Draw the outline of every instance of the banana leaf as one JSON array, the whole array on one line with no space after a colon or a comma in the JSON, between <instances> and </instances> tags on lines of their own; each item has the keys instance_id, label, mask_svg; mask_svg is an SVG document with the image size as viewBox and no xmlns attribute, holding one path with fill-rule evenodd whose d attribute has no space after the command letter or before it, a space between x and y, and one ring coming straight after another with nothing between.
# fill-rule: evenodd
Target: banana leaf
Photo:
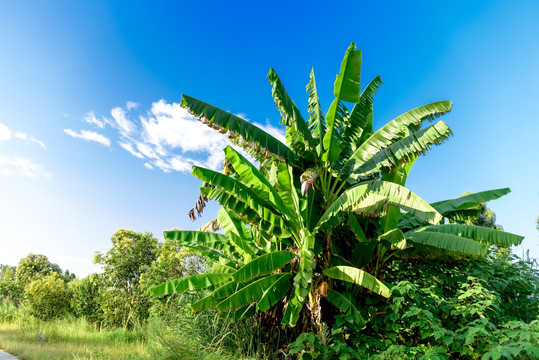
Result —
<instances>
[{"instance_id":1,"label":"banana leaf","mask_svg":"<svg viewBox=\"0 0 539 360\"><path fill-rule=\"evenodd\" d=\"M307 150L315 148L315 144L310 131L298 108L288 94L280 79L274 69L270 68L268 75L269 82L272 86L272 96L277 107L282 116L281 123L286 126L286 131L289 138L289 144L293 147L300 143L304 149L305 147Z\"/></svg>"},{"instance_id":2,"label":"banana leaf","mask_svg":"<svg viewBox=\"0 0 539 360\"><path fill-rule=\"evenodd\" d=\"M180 105L188 110L194 116L204 123L221 132L228 133L229 138L235 139L238 144L247 149L251 149L263 157L274 157L282 161L286 161L293 164L297 158L295 154L284 144L258 127L239 117L201 101L183 94Z\"/></svg>"},{"instance_id":3,"label":"banana leaf","mask_svg":"<svg viewBox=\"0 0 539 360\"><path fill-rule=\"evenodd\" d=\"M209 273L207 274L202 274L189 276L166 282L157 286L150 288L150 294L156 296L169 295L175 293L181 293L190 290L201 290L224 282L231 279L231 274L215 273Z\"/></svg>"},{"instance_id":4,"label":"banana leaf","mask_svg":"<svg viewBox=\"0 0 539 360\"><path fill-rule=\"evenodd\" d=\"M494 245L507 247L513 245L520 245L524 238L523 236L518 235L498 230L479 226L456 224L441 224L443 225L429 226L418 230L429 232L436 232L450 234L475 240L488 245Z\"/></svg>"},{"instance_id":5,"label":"banana leaf","mask_svg":"<svg viewBox=\"0 0 539 360\"><path fill-rule=\"evenodd\" d=\"M380 216L384 214L387 203L393 205L413 214L419 218L432 224L436 224L441 220L442 216L433 208L418 196L409 190L395 183L380 181L373 181L361 183L347 190L328 208L319 221L315 229L317 231L330 220L335 218L343 212L356 212L373 216Z\"/></svg>"},{"instance_id":6,"label":"banana leaf","mask_svg":"<svg viewBox=\"0 0 539 360\"><path fill-rule=\"evenodd\" d=\"M345 281L359 285L364 287L384 297L389 298L391 294L391 290L382 282L370 274L360 269L348 266L337 266L325 269L323 272L325 275L331 278Z\"/></svg>"},{"instance_id":7,"label":"banana leaf","mask_svg":"<svg viewBox=\"0 0 539 360\"><path fill-rule=\"evenodd\" d=\"M473 256L478 256L482 257L487 255L488 249L488 245L466 238L451 234L438 232L426 231L422 228L415 231L410 231L405 234L406 238L416 243L427 245L464 255Z\"/></svg>"},{"instance_id":8,"label":"banana leaf","mask_svg":"<svg viewBox=\"0 0 539 360\"><path fill-rule=\"evenodd\" d=\"M283 267L296 257L294 253L286 251L276 251L259 256L236 271L232 276L235 282L243 282L251 280L251 279L269 274Z\"/></svg>"}]
</instances>

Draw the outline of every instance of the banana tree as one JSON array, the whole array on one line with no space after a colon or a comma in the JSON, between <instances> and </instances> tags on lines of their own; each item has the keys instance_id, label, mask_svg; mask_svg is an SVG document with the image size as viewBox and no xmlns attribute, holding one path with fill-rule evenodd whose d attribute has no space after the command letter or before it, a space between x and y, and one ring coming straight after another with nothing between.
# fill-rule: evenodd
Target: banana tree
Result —
<instances>
[{"instance_id":1,"label":"banana tree","mask_svg":"<svg viewBox=\"0 0 539 360\"><path fill-rule=\"evenodd\" d=\"M458 224L444 224L470 215L474 204L506 194L506 189L476 194L460 201L452 200L429 204L404 186L410 168L419 155L442 142L452 134L447 124L441 120L423 128L424 121L431 122L451 109L451 101L441 101L423 105L398 116L376 131L373 130L373 98L382 82L379 75L360 90L361 52L352 43L346 52L334 85L334 99L326 113L322 113L313 70L307 87L309 116L305 120L273 69L268 74L274 100L286 130L286 145L261 129L234 115L188 96L182 96L181 105L202 122L228 136L232 143L244 148L261 166L255 166L232 147L225 148L225 163L222 173L194 166L192 174L203 181L200 197L190 216L203 211L206 201L213 200L222 205L218 218L202 228L214 230L221 227L225 234L197 231L165 231L166 236L213 260L215 264L209 273L175 280L152 288L152 294L159 295L205 289L209 294L193 305L195 312L215 307L220 312L235 311L238 318L277 306L282 306L281 323L294 327L301 318L303 323L320 324L324 315L324 297L360 328L364 322L353 298L361 293L372 292L385 297L390 297L390 286L380 280L384 263L394 255L409 253L417 248L435 249L450 256L483 256L490 244L507 245L520 243L521 237L494 230L485 231ZM346 103L353 103L352 110L348 110Z\"/></svg>"}]
</instances>

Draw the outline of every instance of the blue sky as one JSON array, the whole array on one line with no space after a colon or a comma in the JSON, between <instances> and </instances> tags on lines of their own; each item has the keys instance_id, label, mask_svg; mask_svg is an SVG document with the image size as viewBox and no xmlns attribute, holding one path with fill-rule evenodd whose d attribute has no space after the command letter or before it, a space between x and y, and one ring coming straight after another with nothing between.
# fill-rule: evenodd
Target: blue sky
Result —
<instances>
[{"instance_id":1,"label":"blue sky","mask_svg":"<svg viewBox=\"0 0 539 360\"><path fill-rule=\"evenodd\" d=\"M444 117L455 136L417 161L406 185L429 202L459 196L462 192L511 187L512 193L489 204L506 230L527 236L517 255L526 249L539 258L538 234L534 222L539 213L539 109L539 3L535 1L370 2L352 1L329 6L327 2L158 2L128 1L57 2L0 2L0 263L15 265L28 252L41 253L80 276L99 270L91 261L94 251L106 251L110 246L110 237L119 227L150 232L162 240L162 231L171 228L195 229L211 218L217 207L211 207L205 217L192 224L186 215L198 195L199 182L188 174L192 163L217 167L225 140L191 120L177 105L183 92L250 119L277 135L279 115L274 106L266 75L270 66L275 68L299 108L306 111L307 96L305 90L311 66L315 68L322 105L326 110L332 100L333 82L348 44L353 41L363 50L363 82L379 74L385 82L375 100L375 128L412 108L432 101L449 99L455 102L452 113Z\"/></svg>"}]
</instances>

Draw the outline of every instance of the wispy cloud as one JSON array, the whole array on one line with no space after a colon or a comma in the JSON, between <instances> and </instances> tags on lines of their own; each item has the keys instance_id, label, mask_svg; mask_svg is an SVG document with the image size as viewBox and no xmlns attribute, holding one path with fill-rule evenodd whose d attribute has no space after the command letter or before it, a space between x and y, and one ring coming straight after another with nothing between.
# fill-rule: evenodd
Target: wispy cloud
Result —
<instances>
[{"instance_id":1,"label":"wispy cloud","mask_svg":"<svg viewBox=\"0 0 539 360\"><path fill-rule=\"evenodd\" d=\"M109 147L111 143L110 139L96 132L91 131L83 130L79 133L76 132L70 129L64 129L64 132L68 135L76 138L80 138L85 140L90 141L96 142L106 146Z\"/></svg>"},{"instance_id":2,"label":"wispy cloud","mask_svg":"<svg viewBox=\"0 0 539 360\"><path fill-rule=\"evenodd\" d=\"M124 149L134 156L138 158L142 159L145 157L142 154L134 149L132 144L128 143L120 142L119 145Z\"/></svg>"},{"instance_id":3,"label":"wispy cloud","mask_svg":"<svg viewBox=\"0 0 539 360\"><path fill-rule=\"evenodd\" d=\"M23 176L27 177L34 178L42 176L50 179L51 174L47 172L39 165L34 163L30 160L26 158L18 157L6 157L0 155L0 175L9 176Z\"/></svg>"},{"instance_id":4,"label":"wispy cloud","mask_svg":"<svg viewBox=\"0 0 539 360\"><path fill-rule=\"evenodd\" d=\"M111 115L115 121L116 125L116 126L120 131L123 136L127 136L134 132L136 128L134 124L135 123L133 123L127 119L125 109L124 111L121 107L117 107L111 110Z\"/></svg>"},{"instance_id":5,"label":"wispy cloud","mask_svg":"<svg viewBox=\"0 0 539 360\"><path fill-rule=\"evenodd\" d=\"M33 137L23 132L11 130L6 124L0 123L0 141L10 140L14 138L18 139L23 140L30 143L35 143L44 149L46 149L46 146L44 142Z\"/></svg>"},{"instance_id":6,"label":"wispy cloud","mask_svg":"<svg viewBox=\"0 0 539 360\"><path fill-rule=\"evenodd\" d=\"M102 129L105 127L107 121L98 119L93 111L89 111L84 117L84 121L90 124L96 125L97 126Z\"/></svg>"},{"instance_id":7,"label":"wispy cloud","mask_svg":"<svg viewBox=\"0 0 539 360\"><path fill-rule=\"evenodd\" d=\"M165 172L177 171L182 172L190 172L193 165L202 166L216 170L220 169L224 158L223 149L230 143L226 135L220 133L201 123L177 103L171 103L161 100L152 104L149 110L139 109L139 105L131 101L127 102L125 108L115 107L110 111L114 121L107 122L105 126L117 131L118 145L130 154L144 161L143 166L150 170L157 168ZM285 135L283 130L270 124L257 124L256 125L277 138L285 143ZM78 134L66 128L66 133L79 138L85 131ZM237 114L245 119L249 119L246 114Z\"/></svg>"}]
</instances>

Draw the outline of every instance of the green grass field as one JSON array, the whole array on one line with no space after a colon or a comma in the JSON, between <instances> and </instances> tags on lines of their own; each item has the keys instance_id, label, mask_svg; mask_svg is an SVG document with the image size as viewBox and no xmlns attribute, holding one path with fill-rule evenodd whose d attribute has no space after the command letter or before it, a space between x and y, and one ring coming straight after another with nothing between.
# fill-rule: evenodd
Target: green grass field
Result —
<instances>
[{"instance_id":1,"label":"green grass field","mask_svg":"<svg viewBox=\"0 0 539 360\"><path fill-rule=\"evenodd\" d=\"M71 359L106 360L127 359L131 360L154 359L193 359L222 360L236 358L217 351L204 350L196 341L190 340L188 336L182 336L176 332L167 330L162 324L150 324L146 329L132 330L119 329L110 331L99 331L85 321L80 320L61 320L45 323L0 323L0 348L17 356L22 360L58 360ZM38 338L38 334L43 334L47 340L41 342Z\"/></svg>"}]
</instances>

